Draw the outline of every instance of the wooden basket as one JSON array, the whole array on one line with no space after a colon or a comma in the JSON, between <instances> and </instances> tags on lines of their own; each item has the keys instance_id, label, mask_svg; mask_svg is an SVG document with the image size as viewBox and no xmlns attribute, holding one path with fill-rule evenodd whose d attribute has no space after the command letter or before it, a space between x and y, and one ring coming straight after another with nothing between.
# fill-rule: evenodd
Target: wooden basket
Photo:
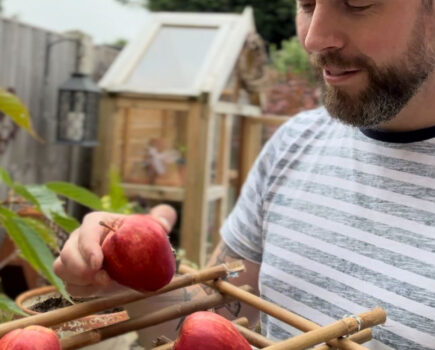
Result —
<instances>
[{"instance_id":1,"label":"wooden basket","mask_svg":"<svg viewBox=\"0 0 435 350\"><path fill-rule=\"evenodd\" d=\"M91 314L171 291L191 285L203 283L214 288L216 292L205 297L167 307L140 317L132 318L123 322L72 336L61 340L62 349L76 349L133 331L148 327L190 314L194 312L224 305L238 299L306 333L279 342L275 342L249 330L241 324L247 324L246 320L237 320L236 326L242 334L253 346L269 350L300 350L310 348L317 345L316 350L326 350L332 348L361 350L366 348L358 344L371 340L371 332L369 328L384 323L386 319L386 314L383 309L377 308L358 315L347 317L322 328L316 324L256 296L249 292L250 286L237 287L226 281L245 268L241 262L236 262L229 265L221 265L196 271L181 264L179 271L181 275L174 277L170 284L155 292L141 293L134 291L125 292L109 297L101 298L49 312L12 321L0 325L0 337L12 330L32 325L38 325L50 327ZM171 340L164 338L160 338L160 345L154 350L164 350L173 349Z\"/></svg>"}]
</instances>

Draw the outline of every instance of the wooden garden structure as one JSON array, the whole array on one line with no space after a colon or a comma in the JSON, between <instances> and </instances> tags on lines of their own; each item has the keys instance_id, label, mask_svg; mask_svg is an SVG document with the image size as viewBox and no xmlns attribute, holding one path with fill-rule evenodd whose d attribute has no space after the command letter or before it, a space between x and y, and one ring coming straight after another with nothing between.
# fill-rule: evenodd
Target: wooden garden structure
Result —
<instances>
[{"instance_id":1,"label":"wooden garden structure","mask_svg":"<svg viewBox=\"0 0 435 350\"><path fill-rule=\"evenodd\" d=\"M195 312L221 306L236 300L243 302L288 324L302 331L300 335L278 342L267 338L246 328L248 319L236 320L237 328L242 335L253 345L261 349L274 350L301 350L315 347L316 350L326 350L332 348L352 350L368 350L361 344L369 341L372 336L370 327L386 323L386 312L379 307L357 315L345 316L332 324L321 326L259 297L250 293L250 286L237 287L226 280L235 276L245 268L241 262L234 261L230 264L219 265L198 271L183 265L180 266L179 273L169 284L155 292L141 293L134 291L128 291L108 297L100 298L82 303L0 324L0 337L13 330L31 325L40 325L48 327L54 327L66 322L118 306L124 305L147 298L199 283L204 283L217 291L204 297L176 304L117 323L104 327L65 336L60 338L62 350L69 350L76 349L133 331L159 324L188 315ZM173 344L170 339L154 334L159 338L159 342L155 350L169 350L173 348Z\"/></svg>"},{"instance_id":2,"label":"wooden garden structure","mask_svg":"<svg viewBox=\"0 0 435 350\"><path fill-rule=\"evenodd\" d=\"M152 13L148 24L139 37L126 47L101 81L100 86L104 91L100 118L99 143L94 156L92 187L99 194L107 192L109 170L113 167L120 171L126 194L161 201L174 201L182 203L180 247L185 250L187 258L203 266L207 253L218 240L218 230L226 214L229 173L229 164L232 124L232 115L218 112L214 110L235 71L238 60L247 38L255 29L252 9L248 8L241 14ZM215 229L210 233L207 226L211 203L214 203Z\"/></svg>"}]
</instances>

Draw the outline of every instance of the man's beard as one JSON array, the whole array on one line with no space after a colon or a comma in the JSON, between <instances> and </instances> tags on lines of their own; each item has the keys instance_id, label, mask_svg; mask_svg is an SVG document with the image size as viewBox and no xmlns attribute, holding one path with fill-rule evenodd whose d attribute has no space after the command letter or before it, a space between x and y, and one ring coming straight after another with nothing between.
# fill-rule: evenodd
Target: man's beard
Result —
<instances>
[{"instance_id":1,"label":"man's beard","mask_svg":"<svg viewBox=\"0 0 435 350\"><path fill-rule=\"evenodd\" d=\"M323 54L316 54L311 57L312 63L323 87L323 102L330 115L348 124L359 127L373 127L391 120L404 108L426 80L435 67L435 57L427 52L425 40L425 30L422 21L417 20L408 49L406 54L397 64L393 64L383 67L377 67L373 60L366 56L344 57L338 52L330 52ZM368 81L367 87L357 94L352 96L339 88L326 85L322 77L322 68L329 65L345 69L358 69L366 73Z\"/></svg>"}]
</instances>

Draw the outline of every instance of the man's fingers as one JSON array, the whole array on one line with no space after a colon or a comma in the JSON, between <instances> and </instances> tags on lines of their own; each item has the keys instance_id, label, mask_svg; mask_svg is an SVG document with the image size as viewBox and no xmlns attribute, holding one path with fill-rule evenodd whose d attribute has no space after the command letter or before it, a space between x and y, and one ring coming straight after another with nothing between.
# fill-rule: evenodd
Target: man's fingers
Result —
<instances>
[{"instance_id":1,"label":"man's fingers","mask_svg":"<svg viewBox=\"0 0 435 350\"><path fill-rule=\"evenodd\" d=\"M53 269L57 276L58 276L63 280L73 284L80 285L84 286L94 282L95 278L95 274L89 273L88 270L84 273L80 274L76 274L76 270L73 270L73 272L64 265L60 257L58 257L55 261L53 265Z\"/></svg>"},{"instance_id":2,"label":"man's fingers","mask_svg":"<svg viewBox=\"0 0 435 350\"><path fill-rule=\"evenodd\" d=\"M60 253L59 258L55 262L54 268L55 266L57 272L62 273L63 277L61 277L67 281L71 278L77 279L81 279L85 281L89 281L93 279L94 271L90 268L77 248L78 236L78 232L76 231L71 234L70 239L66 242L64 247Z\"/></svg>"},{"instance_id":3,"label":"man's fingers","mask_svg":"<svg viewBox=\"0 0 435 350\"><path fill-rule=\"evenodd\" d=\"M109 226L116 226L117 222L125 215L98 212L94 212L85 216L80 231L81 233L78 237L78 248L87 265L94 271L101 269L103 261L103 253L101 247L101 245L106 235L111 231L100 224L100 222L103 222Z\"/></svg>"},{"instance_id":4,"label":"man's fingers","mask_svg":"<svg viewBox=\"0 0 435 350\"><path fill-rule=\"evenodd\" d=\"M159 221L168 233L169 232L171 231L175 223L177 218L177 214L174 208L168 205L164 204L160 205L157 205L151 209L149 214Z\"/></svg>"},{"instance_id":5,"label":"man's fingers","mask_svg":"<svg viewBox=\"0 0 435 350\"><path fill-rule=\"evenodd\" d=\"M95 278L93 283L82 285L81 283L77 284L71 281L66 283L66 288L68 292L75 297L92 296L102 296L106 294L109 294L123 290L126 287L123 287L111 279L105 271L101 270L95 274Z\"/></svg>"}]
</instances>

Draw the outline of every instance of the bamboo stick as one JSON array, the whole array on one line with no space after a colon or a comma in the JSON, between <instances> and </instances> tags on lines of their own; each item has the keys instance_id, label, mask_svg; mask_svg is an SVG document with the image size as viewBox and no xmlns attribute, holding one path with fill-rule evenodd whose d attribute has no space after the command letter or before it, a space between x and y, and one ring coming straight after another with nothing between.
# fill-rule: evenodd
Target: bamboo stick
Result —
<instances>
[{"instance_id":1,"label":"bamboo stick","mask_svg":"<svg viewBox=\"0 0 435 350\"><path fill-rule=\"evenodd\" d=\"M371 340L372 338L372 332L370 328L366 328L368 329L361 330L360 332L354 334L348 338L350 340L357 343L362 344ZM323 344L314 348L313 350L327 350L332 349L330 348L332 347L327 344Z\"/></svg>"},{"instance_id":2,"label":"bamboo stick","mask_svg":"<svg viewBox=\"0 0 435 350\"><path fill-rule=\"evenodd\" d=\"M103 340L136 330L154 325L187 315L200 310L206 310L214 307L218 307L234 300L234 298L218 293L216 293L199 299L195 299L191 301L173 305L137 318L132 319L96 330L86 332L61 340L62 350L70 350L97 343ZM247 290L251 287L245 285L242 289Z\"/></svg>"},{"instance_id":3,"label":"bamboo stick","mask_svg":"<svg viewBox=\"0 0 435 350\"><path fill-rule=\"evenodd\" d=\"M269 339L245 327L246 326L236 325L236 327L239 331L248 341L252 345L258 348L262 349L275 344L276 342ZM368 341L372 339L372 334L370 329L365 329L348 338L352 341L360 344ZM330 345L324 344L314 348L313 350L327 350L331 349Z\"/></svg>"},{"instance_id":4,"label":"bamboo stick","mask_svg":"<svg viewBox=\"0 0 435 350\"><path fill-rule=\"evenodd\" d=\"M248 319L246 317L242 317L232 321L235 326L237 327L241 327L245 329L247 329L244 327L248 327L249 323ZM172 350L175 342L171 341L167 342L167 343L153 348L152 350Z\"/></svg>"},{"instance_id":5,"label":"bamboo stick","mask_svg":"<svg viewBox=\"0 0 435 350\"><path fill-rule=\"evenodd\" d=\"M357 315L361 321L360 325L354 317L347 317L332 324L294 337L265 348L267 350L302 350L323 342L336 338L351 334L359 330L374 326L385 322L386 318L384 310L380 308L374 308L376 309ZM366 348L362 347L362 348L367 350Z\"/></svg>"},{"instance_id":6,"label":"bamboo stick","mask_svg":"<svg viewBox=\"0 0 435 350\"><path fill-rule=\"evenodd\" d=\"M260 334L248 329L248 323L246 318L242 318L233 321L233 322L238 330L247 341L252 345L260 349L276 344L276 342L269 339ZM349 339L360 344L368 341L372 339L372 334L370 329L365 329L353 335ZM173 348L174 342L170 342L153 348L153 350L172 350ZM324 344L314 348L313 350L328 350L332 348L328 345ZM239 320L246 320L247 323L241 324Z\"/></svg>"},{"instance_id":7,"label":"bamboo stick","mask_svg":"<svg viewBox=\"0 0 435 350\"><path fill-rule=\"evenodd\" d=\"M249 343L254 346L261 349L274 344L276 343L260 334L250 330L249 329L242 326L236 325L236 327L238 330Z\"/></svg>"},{"instance_id":8,"label":"bamboo stick","mask_svg":"<svg viewBox=\"0 0 435 350\"><path fill-rule=\"evenodd\" d=\"M132 291L123 292L113 296L98 299L83 303L77 304L60 309L19 319L6 323L0 324L0 337L14 329L26 327L30 325L53 326L91 314L95 313L143 299L152 296L160 294L191 285L209 280L213 280L227 275L232 272L242 269L243 265L239 262L233 265L219 265L213 268L208 268L195 272L175 277L168 285L155 292L143 293Z\"/></svg>"},{"instance_id":9,"label":"bamboo stick","mask_svg":"<svg viewBox=\"0 0 435 350\"><path fill-rule=\"evenodd\" d=\"M317 329L321 328L319 325L274 304L250 293L245 293L235 286L228 282L221 280L206 284L216 289L225 294L230 295L243 302L256 308L261 311L290 325L304 332L308 332ZM364 350L365 348L349 339L342 338L340 339L332 339L328 341L330 348L336 348L344 350ZM191 273L195 270L185 265L181 265L179 269L179 273Z\"/></svg>"}]
</instances>

